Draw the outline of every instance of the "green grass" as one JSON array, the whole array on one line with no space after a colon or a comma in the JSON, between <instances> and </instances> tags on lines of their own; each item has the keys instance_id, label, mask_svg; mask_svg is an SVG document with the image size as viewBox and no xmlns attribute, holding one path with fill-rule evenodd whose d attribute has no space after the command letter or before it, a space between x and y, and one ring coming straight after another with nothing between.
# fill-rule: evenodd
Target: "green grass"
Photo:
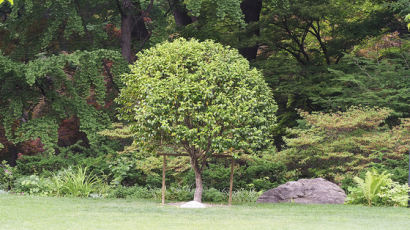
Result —
<instances>
[{"instance_id":1,"label":"green grass","mask_svg":"<svg viewBox=\"0 0 410 230\"><path fill-rule=\"evenodd\" d=\"M108 229L112 230L133 229L137 230L146 229L222 229L226 230L255 229L267 229L294 230L301 229L306 230L311 229L318 230L345 229L349 230L360 229L381 229L385 230L404 229L410 229L410 209L404 208L350 206L346 205L308 205L286 204L261 204L235 205L231 207L215 207L203 209L183 209L169 205L164 207L155 202L135 200L67 198L19 196L15 195L0 195L0 230L18 230L22 229L35 230L67 230L71 229L79 230Z\"/></svg>"}]
</instances>

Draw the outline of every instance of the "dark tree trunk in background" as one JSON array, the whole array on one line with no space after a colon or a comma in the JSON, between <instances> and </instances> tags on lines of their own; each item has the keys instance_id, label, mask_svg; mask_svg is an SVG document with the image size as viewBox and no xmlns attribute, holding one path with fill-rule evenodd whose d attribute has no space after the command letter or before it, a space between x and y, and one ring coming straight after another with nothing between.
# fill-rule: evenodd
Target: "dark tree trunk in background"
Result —
<instances>
[{"instance_id":1,"label":"dark tree trunk in background","mask_svg":"<svg viewBox=\"0 0 410 230\"><path fill-rule=\"evenodd\" d=\"M255 22L259 21L262 7L262 0L244 0L241 4L241 8L243 15L244 13L245 21L246 23ZM240 48L239 51L243 56L249 60L252 60L256 58L259 45L254 45L256 46ZM249 36L257 35L258 37L260 32L259 29L255 29L257 30L250 31Z\"/></svg>"},{"instance_id":2,"label":"dark tree trunk in background","mask_svg":"<svg viewBox=\"0 0 410 230\"><path fill-rule=\"evenodd\" d=\"M241 9L245 17L245 22L247 23L252 22L259 21L261 11L262 7L262 0L243 0L243 1L241 4Z\"/></svg>"},{"instance_id":3,"label":"dark tree trunk in background","mask_svg":"<svg viewBox=\"0 0 410 230\"><path fill-rule=\"evenodd\" d=\"M130 63L134 62L135 56L135 51L132 50L132 41L136 40L140 41L148 39L149 33L144 22L144 13L139 6L134 5L131 0L122 0L121 4L118 0L117 1L118 5L121 15L121 46L122 56Z\"/></svg>"},{"instance_id":4,"label":"dark tree trunk in background","mask_svg":"<svg viewBox=\"0 0 410 230\"><path fill-rule=\"evenodd\" d=\"M127 15L125 14L121 16L121 49L122 55L130 64L133 60L133 56L131 50L132 39L131 37L133 20L131 15Z\"/></svg>"},{"instance_id":5,"label":"dark tree trunk in background","mask_svg":"<svg viewBox=\"0 0 410 230\"><path fill-rule=\"evenodd\" d=\"M185 26L190 24L194 21L192 17L188 15L188 10L185 8L180 0L170 0L170 7L171 7L173 12L174 18L176 25L181 26Z\"/></svg>"}]
</instances>

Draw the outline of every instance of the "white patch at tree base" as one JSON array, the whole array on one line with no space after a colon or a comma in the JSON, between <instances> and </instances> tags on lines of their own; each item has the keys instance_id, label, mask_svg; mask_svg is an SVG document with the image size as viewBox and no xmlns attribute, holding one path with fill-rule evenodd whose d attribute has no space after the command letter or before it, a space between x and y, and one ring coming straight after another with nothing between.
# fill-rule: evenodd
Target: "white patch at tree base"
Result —
<instances>
[{"instance_id":1,"label":"white patch at tree base","mask_svg":"<svg viewBox=\"0 0 410 230\"><path fill-rule=\"evenodd\" d=\"M180 206L180 208L206 208L206 205L202 203L195 201L192 201L188 202Z\"/></svg>"}]
</instances>

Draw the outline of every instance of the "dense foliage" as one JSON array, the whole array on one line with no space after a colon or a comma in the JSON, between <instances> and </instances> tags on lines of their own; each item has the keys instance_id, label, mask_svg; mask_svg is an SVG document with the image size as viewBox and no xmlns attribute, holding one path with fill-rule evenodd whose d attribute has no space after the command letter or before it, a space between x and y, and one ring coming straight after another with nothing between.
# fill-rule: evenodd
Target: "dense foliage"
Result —
<instances>
[{"instance_id":1,"label":"dense foliage","mask_svg":"<svg viewBox=\"0 0 410 230\"><path fill-rule=\"evenodd\" d=\"M366 108L359 108L353 107L344 112L339 112L327 114L321 113L314 113L310 114L304 111L299 114L305 119L300 122L299 128L295 128L290 131L294 136L285 140L289 148L283 151L278 154L278 159L288 165L290 169L295 169L304 177L323 177L337 182L341 182L369 167L377 165L381 165L392 170L398 168L405 169L400 162L406 162L409 140L410 140L409 119L403 119L402 124L391 129L382 124L392 111L388 109ZM408 176L402 175L401 182Z\"/></svg>"},{"instance_id":2,"label":"dense foliage","mask_svg":"<svg viewBox=\"0 0 410 230\"><path fill-rule=\"evenodd\" d=\"M86 168L103 184L112 186L111 191L126 191L155 198L161 183L162 162L157 152L184 152L184 145L194 151L205 153L199 164L205 186L204 200L220 200L229 185L229 164L227 160L210 158L214 154L234 154L236 158L234 190L244 190L238 196L254 197L258 192L301 177L324 177L338 183L346 190L354 185L355 176L363 177L370 167L389 174L392 180L404 184L407 180L408 168L410 101L410 27L410 0L366 1L331 0L82 0L0 0L0 161L5 160L0 169L0 189L15 189L23 183L39 185L48 194L57 194L49 183L58 171L71 168ZM189 158L168 157L167 186L173 189L168 198L187 199L192 196L196 170L191 170ZM275 117L277 126L263 125ZM130 88L143 83L152 85L146 88ZM152 108L137 103L143 99ZM118 123L119 112L126 119ZM132 64L134 73L130 74L128 64ZM266 111L259 109L267 105Z\"/></svg>"},{"instance_id":3,"label":"dense foliage","mask_svg":"<svg viewBox=\"0 0 410 230\"><path fill-rule=\"evenodd\" d=\"M115 117L109 107L118 92L118 88L121 84L114 76L127 70L123 60L118 52L107 50L97 50L92 52L80 51L70 54L64 54L48 57L40 57L26 64L15 62L4 56L0 56L0 96L0 115L1 127L8 142L17 145L28 141L39 140L38 151L48 155L64 151L61 147L66 147L82 140L83 147L92 148L95 153L99 148L101 152L113 151L114 145L105 144L101 145L105 140L96 133L107 127ZM75 129L67 132L83 133L65 141L62 133L61 126L64 121L71 121ZM6 149L12 152L13 147L9 143ZM31 154L29 149L26 154Z\"/></svg>"}]
</instances>

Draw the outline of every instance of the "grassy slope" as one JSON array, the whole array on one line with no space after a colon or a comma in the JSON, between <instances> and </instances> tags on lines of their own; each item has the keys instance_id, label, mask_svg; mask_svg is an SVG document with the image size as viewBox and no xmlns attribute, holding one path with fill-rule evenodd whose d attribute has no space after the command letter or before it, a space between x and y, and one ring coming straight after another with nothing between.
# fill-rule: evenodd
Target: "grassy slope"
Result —
<instances>
[{"instance_id":1,"label":"grassy slope","mask_svg":"<svg viewBox=\"0 0 410 230\"><path fill-rule=\"evenodd\" d=\"M131 229L231 229L237 230L244 229L279 229L283 230L312 229L318 230L345 229L351 230L356 229L410 229L410 209L404 208L385 208L336 205L306 205L284 204L244 205L236 205L232 207L216 207L198 210L182 209L172 206L163 207L157 203L149 201L103 200L68 198L36 197L5 195L0 195L0 230L13 230L28 229L33 230L62 229L66 230L71 229L75 230L110 229L116 230Z\"/></svg>"}]
</instances>

